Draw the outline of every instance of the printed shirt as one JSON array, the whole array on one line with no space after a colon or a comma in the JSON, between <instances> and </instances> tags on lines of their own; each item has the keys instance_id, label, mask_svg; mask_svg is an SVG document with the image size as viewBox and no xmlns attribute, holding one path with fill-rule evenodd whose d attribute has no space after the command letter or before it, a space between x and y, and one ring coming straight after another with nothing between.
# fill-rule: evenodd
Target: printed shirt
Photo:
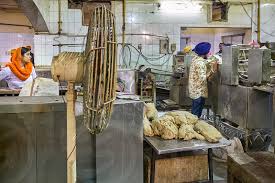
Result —
<instances>
[{"instance_id":1,"label":"printed shirt","mask_svg":"<svg viewBox=\"0 0 275 183\"><path fill-rule=\"evenodd\" d=\"M16 76L14 74L10 69L9 67L5 67L0 70L0 81L3 80L7 82L9 88L12 89L21 89L24 85L25 83L32 82L32 80L36 78L37 76L34 68L32 68L32 72L28 79L24 81L21 80Z\"/></svg>"},{"instance_id":2,"label":"printed shirt","mask_svg":"<svg viewBox=\"0 0 275 183\"><path fill-rule=\"evenodd\" d=\"M207 71L206 60L201 57L196 56L193 59L190 66L189 79L188 85L189 93L189 97L193 99L197 99L200 97L208 98L207 77Z\"/></svg>"}]
</instances>

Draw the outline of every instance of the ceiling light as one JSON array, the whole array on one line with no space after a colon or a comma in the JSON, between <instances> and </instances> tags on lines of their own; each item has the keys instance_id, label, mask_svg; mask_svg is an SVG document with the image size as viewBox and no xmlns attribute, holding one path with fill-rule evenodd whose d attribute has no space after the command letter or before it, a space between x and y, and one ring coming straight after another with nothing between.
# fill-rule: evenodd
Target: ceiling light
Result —
<instances>
[{"instance_id":1,"label":"ceiling light","mask_svg":"<svg viewBox=\"0 0 275 183\"><path fill-rule=\"evenodd\" d=\"M201 12L202 5L196 2L186 1L162 1L159 9L161 12L168 13L173 13L175 14L180 13L184 13L184 14L188 13L192 14Z\"/></svg>"}]
</instances>

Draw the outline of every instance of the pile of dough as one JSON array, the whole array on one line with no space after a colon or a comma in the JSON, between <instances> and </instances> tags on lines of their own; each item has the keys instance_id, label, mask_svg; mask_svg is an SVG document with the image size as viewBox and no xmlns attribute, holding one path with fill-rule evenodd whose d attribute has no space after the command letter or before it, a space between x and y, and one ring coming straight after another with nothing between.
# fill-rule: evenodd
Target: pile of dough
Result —
<instances>
[{"instance_id":1,"label":"pile of dough","mask_svg":"<svg viewBox=\"0 0 275 183\"><path fill-rule=\"evenodd\" d=\"M52 79L38 77L31 82L27 82L21 90L19 96L59 96L59 84Z\"/></svg>"},{"instance_id":2,"label":"pile of dough","mask_svg":"<svg viewBox=\"0 0 275 183\"><path fill-rule=\"evenodd\" d=\"M158 112L156 108L155 107L154 103L148 103L146 104L145 105L145 113L147 117L150 121L152 121L158 118Z\"/></svg>"},{"instance_id":3,"label":"pile of dough","mask_svg":"<svg viewBox=\"0 0 275 183\"><path fill-rule=\"evenodd\" d=\"M175 120L175 124L179 127L183 124L189 125L193 125L197 123L198 121L198 117L186 111L171 111L173 112L169 112L165 115L172 116Z\"/></svg>"},{"instance_id":4,"label":"pile of dough","mask_svg":"<svg viewBox=\"0 0 275 183\"><path fill-rule=\"evenodd\" d=\"M196 139L201 140L205 140L205 138L201 135L195 131L194 132L193 125L186 125L184 124L180 127L179 132L179 139L187 140Z\"/></svg>"},{"instance_id":5,"label":"pile of dough","mask_svg":"<svg viewBox=\"0 0 275 183\"><path fill-rule=\"evenodd\" d=\"M152 129L150 121L148 120L146 116L145 116L143 121L144 129L144 135L147 136L151 136L149 137L154 136L154 133Z\"/></svg>"},{"instance_id":6,"label":"pile of dough","mask_svg":"<svg viewBox=\"0 0 275 183\"><path fill-rule=\"evenodd\" d=\"M160 118L152 122L152 127L155 135L161 136L164 139L173 139L178 137L178 128L175 124L174 118L170 116L165 115Z\"/></svg>"},{"instance_id":7,"label":"pile of dough","mask_svg":"<svg viewBox=\"0 0 275 183\"><path fill-rule=\"evenodd\" d=\"M207 141L214 143L214 142L218 142L222 137L221 133L214 127L211 125L205 122L200 120L196 125L195 123L194 130L196 131L204 136Z\"/></svg>"}]
</instances>

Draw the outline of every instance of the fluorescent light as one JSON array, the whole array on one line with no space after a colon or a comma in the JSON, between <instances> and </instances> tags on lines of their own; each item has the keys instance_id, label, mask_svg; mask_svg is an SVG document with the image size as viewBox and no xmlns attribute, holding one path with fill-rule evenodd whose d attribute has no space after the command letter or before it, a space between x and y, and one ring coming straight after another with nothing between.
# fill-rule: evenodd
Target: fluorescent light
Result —
<instances>
[{"instance_id":1,"label":"fluorescent light","mask_svg":"<svg viewBox=\"0 0 275 183\"><path fill-rule=\"evenodd\" d=\"M160 8L158 9L162 12L167 13L175 13L173 14L180 13L190 13L192 14L201 12L202 5L196 2L184 1L164 1L160 3Z\"/></svg>"},{"instance_id":2,"label":"fluorescent light","mask_svg":"<svg viewBox=\"0 0 275 183\"><path fill-rule=\"evenodd\" d=\"M131 22L135 22L135 17L133 15L131 18Z\"/></svg>"},{"instance_id":3,"label":"fluorescent light","mask_svg":"<svg viewBox=\"0 0 275 183\"><path fill-rule=\"evenodd\" d=\"M265 4L261 4L261 7L267 7L275 4L271 4L267 3Z\"/></svg>"},{"instance_id":4,"label":"fluorescent light","mask_svg":"<svg viewBox=\"0 0 275 183\"><path fill-rule=\"evenodd\" d=\"M149 34L145 31L142 31L142 34L144 34L143 37L148 40L149 38L150 40L150 36L146 34Z\"/></svg>"}]
</instances>

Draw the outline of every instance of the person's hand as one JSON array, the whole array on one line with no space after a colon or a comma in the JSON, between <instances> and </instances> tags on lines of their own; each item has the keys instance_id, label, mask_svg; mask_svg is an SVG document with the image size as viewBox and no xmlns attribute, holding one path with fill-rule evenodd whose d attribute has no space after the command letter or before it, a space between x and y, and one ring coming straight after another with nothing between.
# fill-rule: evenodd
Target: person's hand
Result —
<instances>
[{"instance_id":1,"label":"person's hand","mask_svg":"<svg viewBox=\"0 0 275 183\"><path fill-rule=\"evenodd\" d=\"M218 69L218 64L215 60L215 62L212 62L211 65L211 72L216 73Z\"/></svg>"}]
</instances>

